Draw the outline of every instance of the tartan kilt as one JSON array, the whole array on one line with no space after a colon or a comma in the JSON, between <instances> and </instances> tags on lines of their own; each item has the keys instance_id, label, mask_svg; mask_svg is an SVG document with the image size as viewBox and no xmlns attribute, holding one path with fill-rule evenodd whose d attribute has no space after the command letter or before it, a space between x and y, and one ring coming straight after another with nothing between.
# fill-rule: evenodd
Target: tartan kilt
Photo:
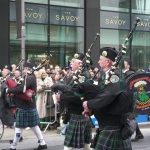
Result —
<instances>
[{"instance_id":1,"label":"tartan kilt","mask_svg":"<svg viewBox=\"0 0 150 150\"><path fill-rule=\"evenodd\" d=\"M69 124L67 129L65 138L64 145L68 147L79 148L83 148L86 142L87 145L88 144L90 143L92 135L92 125L90 119L87 118L82 115L80 115L70 114L70 119Z\"/></svg>"},{"instance_id":2,"label":"tartan kilt","mask_svg":"<svg viewBox=\"0 0 150 150\"><path fill-rule=\"evenodd\" d=\"M16 127L20 128L33 127L41 123L40 122L40 121L38 113L36 108L34 109L28 109L30 110L24 109L18 109L16 115Z\"/></svg>"},{"instance_id":3,"label":"tartan kilt","mask_svg":"<svg viewBox=\"0 0 150 150\"><path fill-rule=\"evenodd\" d=\"M124 140L123 141L121 135L120 131L120 127L118 126L107 126L103 127L98 128L100 129L100 132L98 138L97 143L95 147L95 150L132 150L132 148L130 139ZM116 131L110 131L112 130L118 130Z\"/></svg>"}]
</instances>

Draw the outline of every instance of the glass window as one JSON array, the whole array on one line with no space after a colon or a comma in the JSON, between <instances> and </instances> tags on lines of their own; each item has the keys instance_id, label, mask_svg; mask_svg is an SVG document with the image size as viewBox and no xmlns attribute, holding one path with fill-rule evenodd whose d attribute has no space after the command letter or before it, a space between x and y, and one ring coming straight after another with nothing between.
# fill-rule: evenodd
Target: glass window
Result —
<instances>
[{"instance_id":1,"label":"glass window","mask_svg":"<svg viewBox=\"0 0 150 150\"><path fill-rule=\"evenodd\" d=\"M30 59L34 62L33 63L37 65L45 58L48 51L47 33L47 29L49 27L46 25L28 24L26 24L25 35L26 35L25 42L25 51L26 59ZM17 63L20 61L21 57L21 39L16 39L16 33L17 35L16 27L16 23L11 22L10 25L10 55L14 57L11 57L10 59L11 63Z\"/></svg>"},{"instance_id":2,"label":"glass window","mask_svg":"<svg viewBox=\"0 0 150 150\"><path fill-rule=\"evenodd\" d=\"M103 10L117 11L124 12L129 12L130 8L130 0L100 0L100 9Z\"/></svg>"},{"instance_id":3,"label":"glass window","mask_svg":"<svg viewBox=\"0 0 150 150\"><path fill-rule=\"evenodd\" d=\"M150 50L149 52L150 46L150 36L149 32L143 32L138 31L134 32L134 34L132 42L132 54L133 68L137 70L139 69L143 69L145 70L149 64L150 60Z\"/></svg>"},{"instance_id":4,"label":"glass window","mask_svg":"<svg viewBox=\"0 0 150 150\"><path fill-rule=\"evenodd\" d=\"M50 48L48 48L48 41L47 37L48 27L47 25L27 24L26 23L26 28L25 51L26 59L30 59L32 60L34 64L38 65L43 60L44 60L49 50L50 54L52 54L51 63L53 65L59 65L62 67L68 65L73 53L78 52L84 53L84 28L82 27L59 26L50 25ZM11 63L17 63L20 61L21 57L21 39L16 39L17 32L16 29L16 23L11 22L10 25L10 55L14 57L10 57Z\"/></svg>"},{"instance_id":5,"label":"glass window","mask_svg":"<svg viewBox=\"0 0 150 150\"><path fill-rule=\"evenodd\" d=\"M134 0L130 1L132 2L132 13L148 14L150 14L150 0Z\"/></svg>"},{"instance_id":6,"label":"glass window","mask_svg":"<svg viewBox=\"0 0 150 150\"><path fill-rule=\"evenodd\" d=\"M84 11L83 9L79 9L64 7L57 7L51 6L50 9L50 24L66 25L79 26L84 26Z\"/></svg>"},{"instance_id":7,"label":"glass window","mask_svg":"<svg viewBox=\"0 0 150 150\"><path fill-rule=\"evenodd\" d=\"M52 5L65 6L75 7L84 8L84 0L50 0L50 4Z\"/></svg>"},{"instance_id":8,"label":"glass window","mask_svg":"<svg viewBox=\"0 0 150 150\"><path fill-rule=\"evenodd\" d=\"M24 0L24 2L34 3L47 4L48 4L48 0ZM14 0L9 0L12 1L16 1Z\"/></svg>"},{"instance_id":9,"label":"glass window","mask_svg":"<svg viewBox=\"0 0 150 150\"><path fill-rule=\"evenodd\" d=\"M57 64L61 66L62 67L68 64L71 59L73 53L78 52L84 53L84 28L80 27L61 26L56 26L52 25L50 27L50 53L53 55L52 60L54 64Z\"/></svg>"},{"instance_id":10,"label":"glass window","mask_svg":"<svg viewBox=\"0 0 150 150\"><path fill-rule=\"evenodd\" d=\"M114 47L118 50L120 50L120 49L125 42L125 40L127 36L129 31L121 30L112 30L104 29L100 29L100 47ZM127 58L130 54L130 50L129 43L127 43L126 48L127 46L127 51L126 56Z\"/></svg>"}]
</instances>

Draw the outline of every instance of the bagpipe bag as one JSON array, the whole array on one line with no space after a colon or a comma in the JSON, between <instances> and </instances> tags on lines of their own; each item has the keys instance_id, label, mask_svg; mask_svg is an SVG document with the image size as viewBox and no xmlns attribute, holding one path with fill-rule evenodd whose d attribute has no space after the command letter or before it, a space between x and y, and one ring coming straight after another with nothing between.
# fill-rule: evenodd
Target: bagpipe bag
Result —
<instances>
[{"instance_id":1,"label":"bagpipe bag","mask_svg":"<svg viewBox=\"0 0 150 150\"><path fill-rule=\"evenodd\" d=\"M15 96L21 99L25 100L29 102L32 102L33 100L33 95L35 95L35 92L33 90L29 89L28 88L24 94L23 92L21 93L15 94ZM17 86L17 83L12 79L10 79L6 81L6 85L10 88L15 88L13 87Z\"/></svg>"}]
</instances>

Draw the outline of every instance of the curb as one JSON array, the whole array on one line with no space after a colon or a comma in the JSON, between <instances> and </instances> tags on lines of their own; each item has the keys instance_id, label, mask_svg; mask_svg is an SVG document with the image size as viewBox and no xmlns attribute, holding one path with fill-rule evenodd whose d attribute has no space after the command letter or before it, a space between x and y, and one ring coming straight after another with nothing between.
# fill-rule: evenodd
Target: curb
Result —
<instances>
[{"instance_id":1,"label":"curb","mask_svg":"<svg viewBox=\"0 0 150 150\"><path fill-rule=\"evenodd\" d=\"M138 124L141 129L144 128L150 128L150 122L141 122L143 123L138 123Z\"/></svg>"}]
</instances>

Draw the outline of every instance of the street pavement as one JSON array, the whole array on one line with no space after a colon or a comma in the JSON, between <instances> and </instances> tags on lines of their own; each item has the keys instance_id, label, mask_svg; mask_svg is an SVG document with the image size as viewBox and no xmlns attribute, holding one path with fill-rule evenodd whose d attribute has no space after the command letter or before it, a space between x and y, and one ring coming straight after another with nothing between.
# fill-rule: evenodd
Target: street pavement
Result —
<instances>
[{"instance_id":1,"label":"street pavement","mask_svg":"<svg viewBox=\"0 0 150 150\"><path fill-rule=\"evenodd\" d=\"M42 131L44 139L46 142L48 146L48 150L63 150L63 147L64 137L59 135L57 130L49 131L47 130L45 133L43 132ZM37 139L36 137L31 130L25 131L24 129L23 134L23 138L24 138L23 142L19 142L17 146L17 150L32 150L38 146ZM150 129L148 124L148 127L142 127L140 126L142 132L145 138L136 142L132 142L132 146L133 150L150 150ZM3 136L0 142L0 149L6 148L9 147L9 140L13 139L14 134L14 130L12 129L6 128ZM135 135L133 135L132 137L133 139Z\"/></svg>"}]
</instances>

